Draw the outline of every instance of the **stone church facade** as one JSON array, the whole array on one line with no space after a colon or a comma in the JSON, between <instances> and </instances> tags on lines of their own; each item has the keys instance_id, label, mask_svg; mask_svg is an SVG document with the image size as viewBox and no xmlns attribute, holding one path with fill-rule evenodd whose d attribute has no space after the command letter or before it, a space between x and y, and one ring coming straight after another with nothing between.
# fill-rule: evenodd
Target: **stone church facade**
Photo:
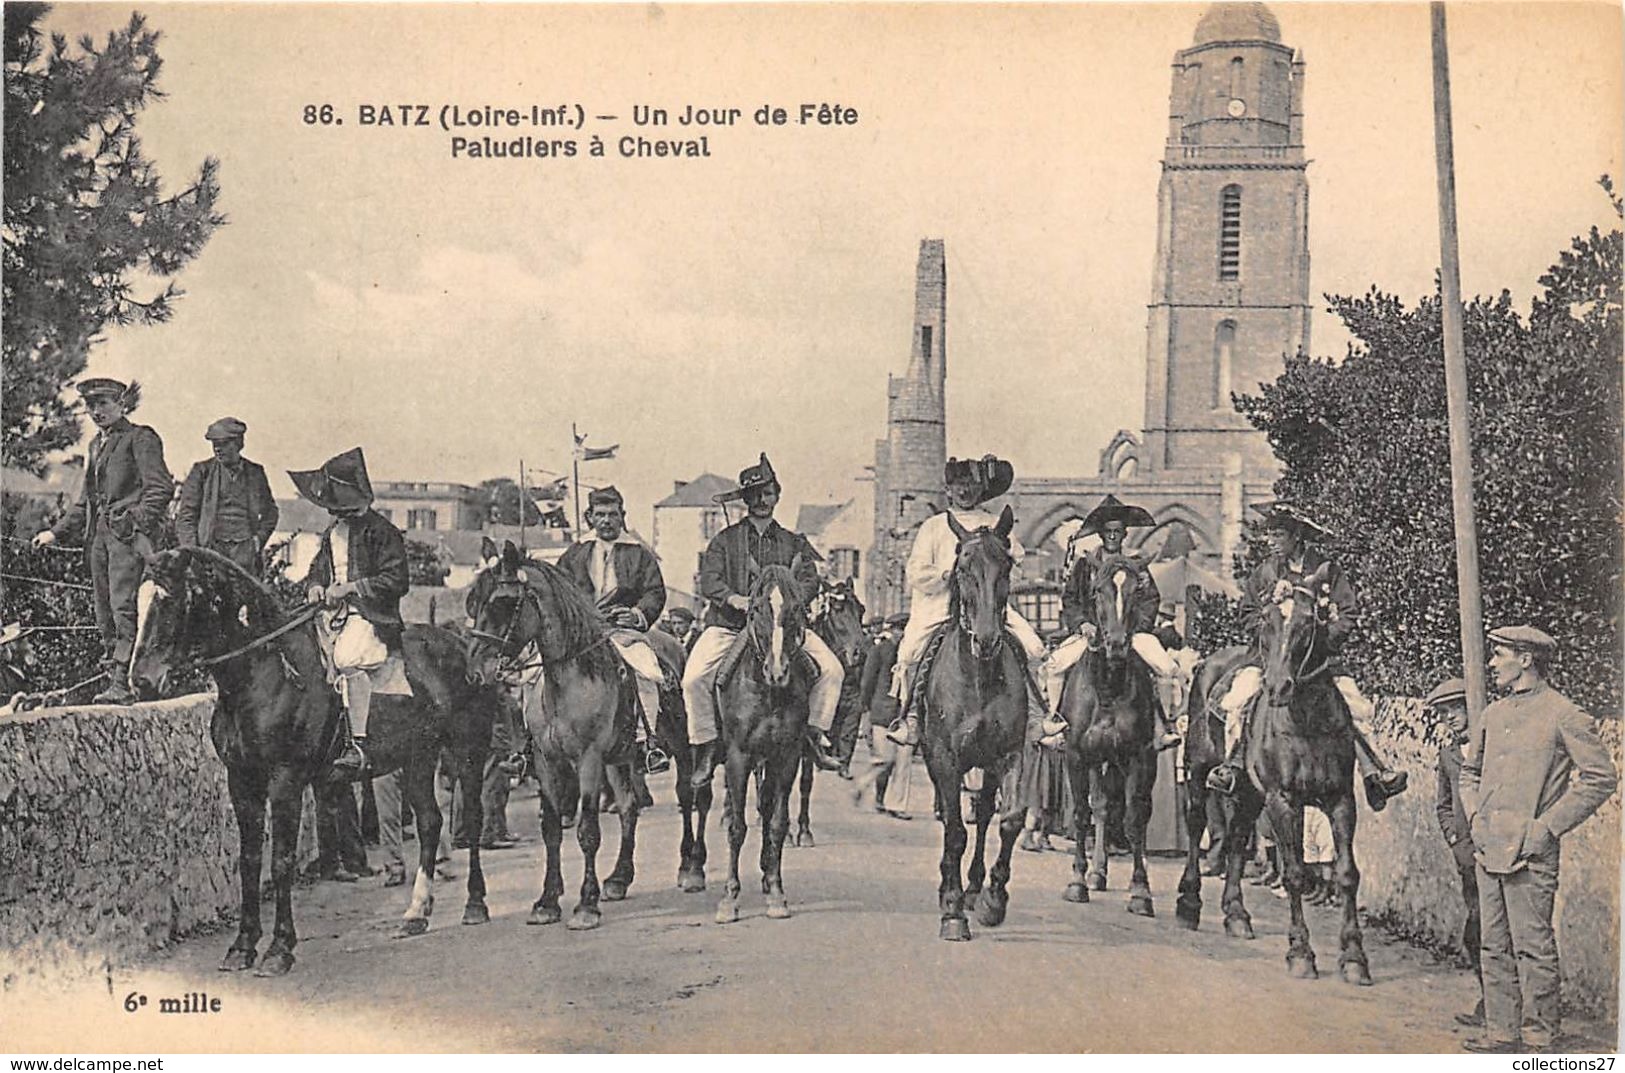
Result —
<instances>
[{"instance_id":1,"label":"stone church facade","mask_svg":"<svg viewBox=\"0 0 1625 1073\"><path fill-rule=\"evenodd\" d=\"M1178 530L1210 568L1227 571L1247 505L1268 499L1277 470L1266 438L1236 412L1230 397L1277 378L1287 355L1308 350L1310 327L1307 161L1303 142L1304 61L1282 41L1278 21L1262 3L1221 3L1210 6L1199 19L1191 46L1176 52L1172 66L1168 134L1159 186L1156 255L1148 313L1146 379L1142 435L1122 430L1100 452L1095 471L1077 476L1018 478L1006 498L1017 518L1016 534L1033 555L1023 573L1034 602L1057 582L1061 559L1056 530L1088 512L1108 491L1150 510L1158 527L1132 533L1129 542L1151 556ZM942 500L941 473L946 454L945 391L946 276L941 239L921 242L911 359L905 376L889 378L887 437L876 444L874 569L868 574L870 608L899 611L906 597L900 575L916 525ZM1048 600L1033 606L1034 617L1050 618Z\"/></svg>"}]
</instances>

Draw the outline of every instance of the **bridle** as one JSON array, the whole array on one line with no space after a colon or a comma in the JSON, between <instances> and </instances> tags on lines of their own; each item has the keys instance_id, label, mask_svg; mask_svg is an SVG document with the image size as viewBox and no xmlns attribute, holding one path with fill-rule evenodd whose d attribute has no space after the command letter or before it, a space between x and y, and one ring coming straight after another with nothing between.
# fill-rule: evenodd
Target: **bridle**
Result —
<instances>
[{"instance_id":1,"label":"bridle","mask_svg":"<svg viewBox=\"0 0 1625 1073\"><path fill-rule=\"evenodd\" d=\"M984 653L970 621L970 610L962 594L959 575L967 550L976 544L989 545L1007 564L1013 561L1007 547L995 531L983 528L969 533L958 546L953 574L953 600L956 626L960 633L969 638L972 657L979 662L986 663L996 658L1008 640L1007 631L1001 628L997 639L990 651Z\"/></svg>"},{"instance_id":2,"label":"bridle","mask_svg":"<svg viewBox=\"0 0 1625 1073\"><path fill-rule=\"evenodd\" d=\"M1310 634L1303 656L1294 672L1293 681L1297 683L1310 682L1326 673L1333 659L1329 652L1312 669L1309 664L1317 647L1317 640L1324 623L1321 613L1321 605L1316 593L1311 588L1295 582L1292 587L1293 592L1311 601ZM1283 616L1282 627L1284 631L1288 620ZM1282 601L1277 601L1278 608Z\"/></svg>"},{"instance_id":3,"label":"bridle","mask_svg":"<svg viewBox=\"0 0 1625 1073\"><path fill-rule=\"evenodd\" d=\"M517 579L498 579L493 584L492 590L481 599L474 617L477 623L480 614L495 600L512 598L516 601L515 612L509 617L505 631L501 635L471 625L464 630L470 637L496 645L498 653L498 677L510 683L520 680L529 672L543 665L540 653L533 659L521 660L525 646L516 635L523 610L532 606L540 620L544 614L541 598L529 584ZM569 663L610 641L608 632L588 643L578 651L563 658L559 663Z\"/></svg>"}]
</instances>

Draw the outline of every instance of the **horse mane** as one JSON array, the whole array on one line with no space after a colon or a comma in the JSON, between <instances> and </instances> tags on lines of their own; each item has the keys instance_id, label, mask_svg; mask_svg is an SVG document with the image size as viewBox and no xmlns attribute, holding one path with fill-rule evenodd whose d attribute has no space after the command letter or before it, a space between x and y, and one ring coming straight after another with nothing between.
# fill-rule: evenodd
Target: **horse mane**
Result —
<instances>
[{"instance_id":1,"label":"horse mane","mask_svg":"<svg viewBox=\"0 0 1625 1073\"><path fill-rule=\"evenodd\" d=\"M590 596L553 564L527 558L519 569L524 571L525 584L540 597L557 619L566 651L578 652L602 638L611 628L609 623Z\"/></svg>"},{"instance_id":2,"label":"horse mane","mask_svg":"<svg viewBox=\"0 0 1625 1073\"><path fill-rule=\"evenodd\" d=\"M231 594L249 608L251 616L270 626L280 625L286 614L276 593L267 584L230 558L212 549L199 546L192 546L176 550L185 554L189 561L201 561L210 568L214 577L226 582Z\"/></svg>"}]
</instances>

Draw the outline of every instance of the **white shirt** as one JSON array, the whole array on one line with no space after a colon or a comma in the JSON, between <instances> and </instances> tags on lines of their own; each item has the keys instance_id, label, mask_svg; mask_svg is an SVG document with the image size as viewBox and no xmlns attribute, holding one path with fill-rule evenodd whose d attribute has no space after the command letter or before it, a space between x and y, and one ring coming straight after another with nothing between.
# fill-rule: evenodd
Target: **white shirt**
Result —
<instances>
[{"instance_id":1,"label":"white shirt","mask_svg":"<svg viewBox=\"0 0 1625 1073\"><path fill-rule=\"evenodd\" d=\"M948 512L940 512L921 524L906 565L906 576L911 592L910 616L931 623L946 620L948 613L950 580L958 549L958 540L948 523ZM964 529L992 528L998 523L998 517L982 509L954 510L950 512ZM1009 538L1012 559L1019 565L1024 556L1024 548L1013 535Z\"/></svg>"}]
</instances>

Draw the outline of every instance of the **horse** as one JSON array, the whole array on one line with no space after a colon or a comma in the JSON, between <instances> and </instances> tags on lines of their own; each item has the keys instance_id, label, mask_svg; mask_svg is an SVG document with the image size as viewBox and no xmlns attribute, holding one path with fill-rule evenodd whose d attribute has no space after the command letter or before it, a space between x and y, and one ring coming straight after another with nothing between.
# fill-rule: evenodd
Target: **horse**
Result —
<instances>
[{"instance_id":1,"label":"horse","mask_svg":"<svg viewBox=\"0 0 1625 1073\"><path fill-rule=\"evenodd\" d=\"M477 576L466 599L469 619L468 661L471 677L482 683L518 677L525 722L536 749L546 859L543 888L526 921L543 926L563 919L560 900L564 887L560 862L563 816L580 809L575 831L585 867L578 903L566 927L586 931L601 925L600 900L624 900L634 879L635 835L640 810L630 782L638 704L630 672L612 644L610 627L591 598L564 573L546 562L524 558L512 542L505 542L499 560ZM599 802L606 781L614 794L622 832L616 865L600 886L595 862L600 845ZM527 651L535 651L535 661L525 662Z\"/></svg>"},{"instance_id":2,"label":"horse","mask_svg":"<svg viewBox=\"0 0 1625 1073\"><path fill-rule=\"evenodd\" d=\"M692 783L694 760L688 736L686 709L680 687L687 656L682 641L657 629L651 629L645 635L655 652L671 686L660 690L660 710L651 727L654 740L673 759L676 773L676 794L683 822L677 885L685 893L701 892L706 889L705 867L707 860L704 826L712 804L713 792L710 784L697 788Z\"/></svg>"},{"instance_id":3,"label":"horse","mask_svg":"<svg viewBox=\"0 0 1625 1073\"><path fill-rule=\"evenodd\" d=\"M1155 688L1149 670L1130 645L1131 634L1150 625L1131 621L1133 596L1141 567L1124 558L1097 572L1092 589L1097 637L1081 659L1067 674L1059 708L1067 720L1065 763L1074 801L1076 834L1072 880L1062 896L1069 902L1088 903L1090 889L1103 892L1107 887L1110 816L1120 801L1124 810L1124 828L1133 857L1128 910L1140 916L1155 917L1145 860L1145 843L1158 764L1153 745L1157 724ZM1095 832L1093 862L1086 861L1085 833L1091 813Z\"/></svg>"},{"instance_id":4,"label":"horse","mask_svg":"<svg viewBox=\"0 0 1625 1073\"><path fill-rule=\"evenodd\" d=\"M1204 863L1200 846L1204 828L1213 840L1208 853L1222 862L1227 861L1231 831L1239 837L1238 853L1245 854L1250 831L1237 818L1240 812L1255 818L1262 811L1262 799L1250 779L1239 779L1234 797L1207 790L1206 778L1225 758L1225 724L1215 700L1250 653L1247 645L1232 645L1210 654L1196 668L1185 703L1186 729L1184 744L1185 819L1187 834L1187 863L1177 887L1176 919L1188 929L1198 930L1201 918ZM1225 929L1232 937L1253 938L1250 918L1242 904L1239 872L1236 885L1226 884L1224 893Z\"/></svg>"},{"instance_id":5,"label":"horse","mask_svg":"<svg viewBox=\"0 0 1625 1073\"><path fill-rule=\"evenodd\" d=\"M725 809L728 826L729 874L714 919L723 924L739 920L739 855L746 837L745 800L750 775L757 773L757 803L762 826L761 879L769 919L787 919L792 915L784 892L781 865L783 847L789 824L789 798L803 754L809 713L809 698L816 671L802 649L807 598L795 576L802 563L799 554L789 567L773 564L762 566L752 586L744 629L736 642L737 658L730 673L726 661L718 677L719 738L725 749Z\"/></svg>"},{"instance_id":6,"label":"horse","mask_svg":"<svg viewBox=\"0 0 1625 1073\"><path fill-rule=\"evenodd\" d=\"M851 745L855 746L863 661L872 644L863 629L864 606L853 589L850 578L838 583L823 582L809 609L808 626L824 640L846 671L831 735L849 759ZM810 800L817 765L809 744L803 751L800 766L800 807L792 843L796 847L812 848L816 844L810 826Z\"/></svg>"},{"instance_id":7,"label":"horse","mask_svg":"<svg viewBox=\"0 0 1625 1073\"><path fill-rule=\"evenodd\" d=\"M1024 653L1005 627L1012 560L1009 537L1014 517L1007 506L993 527L968 531L949 513L948 522L959 543L951 576L949 618L934 654L920 669L917 689L923 709L921 747L933 784L944 832L939 884L940 939L967 942L972 936L963 906L977 900L980 924L991 928L1002 923L1007 911L1011 853L1022 828L1023 809L1007 807L1000 821L1001 849L983 889L986 833L995 811L995 798L1023 748L1028 720L1027 671ZM984 773L973 801L976 845L964 888L960 871L967 840L960 795L962 777L973 767Z\"/></svg>"},{"instance_id":8,"label":"horse","mask_svg":"<svg viewBox=\"0 0 1625 1073\"><path fill-rule=\"evenodd\" d=\"M1313 575L1280 591L1263 609L1257 624L1258 650L1263 653L1263 686L1244 738L1243 756L1247 779L1256 793L1240 795L1227 833L1226 933L1252 936L1239 888L1245 838L1261 808L1267 809L1282 860L1283 882L1290 901L1287 964L1290 975L1304 980L1319 977L1302 905L1309 879L1303 860L1303 807L1315 804L1330 817L1335 845L1334 880L1342 896L1339 969L1344 982L1365 987L1372 983L1357 913L1359 874L1353 854L1357 811L1354 793L1354 742L1351 716L1332 680L1327 626L1330 612L1328 564Z\"/></svg>"},{"instance_id":9,"label":"horse","mask_svg":"<svg viewBox=\"0 0 1625 1073\"><path fill-rule=\"evenodd\" d=\"M255 971L259 976L280 976L292 969L297 939L291 902L303 790L325 775L340 743L342 705L330 683L314 619L320 608L285 614L273 590L230 559L207 548L181 547L149 556L138 596L138 624L130 680L142 697L159 695L190 653L211 672L219 692L210 728L213 744L225 767L239 833L240 927L220 966L222 972L254 969L261 932L260 886L266 803L270 803L272 839L271 879L277 908L272 941ZM442 818L434 793L435 766L444 747L473 773L483 770L500 697L468 682L458 638L441 628L413 625L405 628L402 643L412 697L374 695L368 743L369 775L402 771L403 794L415 817L420 858L409 904L398 932L405 936L425 933L433 906L432 879ZM463 923L477 926L490 920L478 846L479 809L475 809Z\"/></svg>"}]
</instances>

